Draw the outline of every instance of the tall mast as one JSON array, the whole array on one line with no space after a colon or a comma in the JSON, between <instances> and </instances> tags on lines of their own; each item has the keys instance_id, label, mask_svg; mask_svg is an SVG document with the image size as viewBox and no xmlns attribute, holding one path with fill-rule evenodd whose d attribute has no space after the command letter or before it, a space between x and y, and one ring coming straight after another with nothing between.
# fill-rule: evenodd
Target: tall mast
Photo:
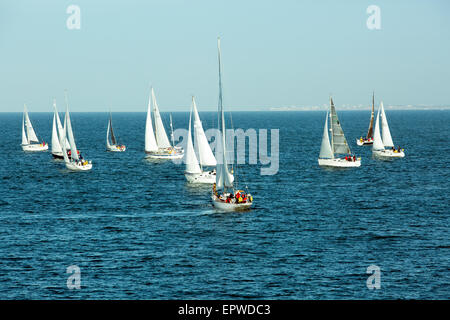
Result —
<instances>
[{"instance_id":1,"label":"tall mast","mask_svg":"<svg viewBox=\"0 0 450 320\"><path fill-rule=\"evenodd\" d=\"M332 109L333 103L331 95L330 98L330 124L331 140L331 148L333 155L334 158L334 141L333 137L332 120Z\"/></svg>"}]
</instances>

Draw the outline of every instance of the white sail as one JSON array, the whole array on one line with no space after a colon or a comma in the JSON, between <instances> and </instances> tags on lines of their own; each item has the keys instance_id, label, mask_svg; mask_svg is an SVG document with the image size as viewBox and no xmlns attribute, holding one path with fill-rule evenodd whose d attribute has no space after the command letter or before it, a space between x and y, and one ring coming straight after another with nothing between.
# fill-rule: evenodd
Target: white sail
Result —
<instances>
[{"instance_id":1,"label":"white sail","mask_svg":"<svg viewBox=\"0 0 450 320\"><path fill-rule=\"evenodd\" d=\"M56 114L55 112L53 116L52 133L52 146L51 146L53 155L54 154L58 154L62 153L62 148L60 143L57 129L56 118Z\"/></svg>"},{"instance_id":2,"label":"white sail","mask_svg":"<svg viewBox=\"0 0 450 320\"><path fill-rule=\"evenodd\" d=\"M218 40L218 49L219 71L219 98L218 109L219 121L218 128L221 133L221 143L219 143L219 155L221 151L221 163L217 163L216 186L217 189L225 189L225 187L233 187L232 183L233 177L229 172L227 164L226 154L225 133L225 121L223 109L222 89L221 72L221 60L220 41L220 37Z\"/></svg>"},{"instance_id":3,"label":"white sail","mask_svg":"<svg viewBox=\"0 0 450 320\"><path fill-rule=\"evenodd\" d=\"M28 144L28 140L25 132L25 114L23 114L22 127L22 145L26 145Z\"/></svg>"},{"instance_id":4,"label":"white sail","mask_svg":"<svg viewBox=\"0 0 450 320\"><path fill-rule=\"evenodd\" d=\"M39 142L30 120L26 106L27 105L24 105L25 123L28 144L30 144L32 142Z\"/></svg>"},{"instance_id":5,"label":"white sail","mask_svg":"<svg viewBox=\"0 0 450 320\"><path fill-rule=\"evenodd\" d=\"M72 128L71 123L69 111L67 106L66 112L65 123L65 133L66 131L65 137L67 137L70 145L71 153L71 158L76 160L80 160L79 159L77 148L75 142Z\"/></svg>"},{"instance_id":6,"label":"white sail","mask_svg":"<svg viewBox=\"0 0 450 320\"><path fill-rule=\"evenodd\" d=\"M60 146L61 146L62 152L64 159L65 163L69 163L70 161L67 154L67 148L68 144L66 144L67 139L66 130L65 131L66 126L67 118L65 118L64 123L64 130L60 122L59 115L56 106L55 102L54 104L54 113L56 116L58 133Z\"/></svg>"},{"instance_id":7,"label":"white sail","mask_svg":"<svg viewBox=\"0 0 450 320\"><path fill-rule=\"evenodd\" d=\"M201 166L216 166L217 162L209 144L201 123L198 112L194 97L192 97L193 108L194 118L194 141L195 149L198 155Z\"/></svg>"},{"instance_id":8,"label":"white sail","mask_svg":"<svg viewBox=\"0 0 450 320\"><path fill-rule=\"evenodd\" d=\"M375 123L374 134L374 138L373 142L372 149L377 151L380 150L384 150L384 147L380 132L380 126L379 122L380 114L380 110L378 110Z\"/></svg>"},{"instance_id":9,"label":"white sail","mask_svg":"<svg viewBox=\"0 0 450 320\"><path fill-rule=\"evenodd\" d=\"M191 109L189 121L189 128L187 142L186 151L185 155L186 173L190 173L193 174L197 173L199 174L202 172L199 165L197 157L196 157L193 145L192 139L191 128L192 108Z\"/></svg>"},{"instance_id":10,"label":"white sail","mask_svg":"<svg viewBox=\"0 0 450 320\"><path fill-rule=\"evenodd\" d=\"M152 89L152 99L154 116L156 143L157 141L158 148L167 148L171 147L171 145L168 139L161 117L158 106L156 100L153 88Z\"/></svg>"},{"instance_id":11,"label":"white sail","mask_svg":"<svg viewBox=\"0 0 450 320\"><path fill-rule=\"evenodd\" d=\"M384 146L388 147L392 147L394 146L392 138L390 132L386 116L383 103L382 101L380 106L381 110L381 122L382 134L382 138Z\"/></svg>"},{"instance_id":12,"label":"white sail","mask_svg":"<svg viewBox=\"0 0 450 320\"><path fill-rule=\"evenodd\" d=\"M152 95L150 95L148 104L147 113L145 132L145 151L148 152L153 152L158 150L158 145L157 145L153 129L152 121L151 116L151 103Z\"/></svg>"},{"instance_id":13,"label":"white sail","mask_svg":"<svg viewBox=\"0 0 450 320\"><path fill-rule=\"evenodd\" d=\"M319 158L324 159L330 159L334 158L334 155L332 151L329 139L328 130L328 112L327 112L323 135L320 152L319 157Z\"/></svg>"},{"instance_id":14,"label":"white sail","mask_svg":"<svg viewBox=\"0 0 450 320\"><path fill-rule=\"evenodd\" d=\"M332 138L332 149L334 154L351 154L350 150L343 131L340 124L334 105L333 101L330 97L330 107L331 111L330 111Z\"/></svg>"},{"instance_id":15,"label":"white sail","mask_svg":"<svg viewBox=\"0 0 450 320\"><path fill-rule=\"evenodd\" d=\"M108 122L107 131L106 140L106 144L107 148L110 148L111 146L109 142L109 135L110 127L111 119L109 119Z\"/></svg>"}]
</instances>

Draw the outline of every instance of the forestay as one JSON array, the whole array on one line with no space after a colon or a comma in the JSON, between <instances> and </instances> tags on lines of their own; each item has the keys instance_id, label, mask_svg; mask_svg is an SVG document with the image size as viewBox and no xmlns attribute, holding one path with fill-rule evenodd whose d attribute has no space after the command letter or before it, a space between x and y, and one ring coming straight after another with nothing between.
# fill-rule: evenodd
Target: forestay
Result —
<instances>
[{"instance_id":1,"label":"forestay","mask_svg":"<svg viewBox=\"0 0 450 320\"><path fill-rule=\"evenodd\" d=\"M152 98L154 117L155 122L156 142L157 142L158 148L167 148L171 147L171 145L167 136L161 117L158 106L156 100L153 88L152 89Z\"/></svg>"},{"instance_id":2,"label":"forestay","mask_svg":"<svg viewBox=\"0 0 450 320\"><path fill-rule=\"evenodd\" d=\"M392 138L390 132L386 116L383 103L382 101L380 106L381 110L382 132L382 138L384 146L388 147L392 147L394 146Z\"/></svg>"}]
</instances>

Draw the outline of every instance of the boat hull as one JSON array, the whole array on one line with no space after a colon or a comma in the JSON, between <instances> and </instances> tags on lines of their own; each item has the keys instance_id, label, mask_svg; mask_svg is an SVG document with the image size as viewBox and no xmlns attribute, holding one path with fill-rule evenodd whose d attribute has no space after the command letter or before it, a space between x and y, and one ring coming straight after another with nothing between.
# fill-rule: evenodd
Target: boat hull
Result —
<instances>
[{"instance_id":1,"label":"boat hull","mask_svg":"<svg viewBox=\"0 0 450 320\"><path fill-rule=\"evenodd\" d=\"M360 167L361 165L361 158L357 158L356 161L349 161L342 158L334 158L332 159L318 159L319 166L332 167L346 168L355 167Z\"/></svg>"},{"instance_id":2,"label":"boat hull","mask_svg":"<svg viewBox=\"0 0 450 320\"><path fill-rule=\"evenodd\" d=\"M173 149L169 150L161 149L160 150L153 152L147 152L146 158L157 159L167 159L171 160L178 159L182 159L184 156L184 151L179 149Z\"/></svg>"},{"instance_id":3,"label":"boat hull","mask_svg":"<svg viewBox=\"0 0 450 320\"><path fill-rule=\"evenodd\" d=\"M216 174L211 172L193 173L191 173L185 172L185 176L187 181L190 183L197 183L212 184L216 182Z\"/></svg>"},{"instance_id":4,"label":"boat hull","mask_svg":"<svg viewBox=\"0 0 450 320\"><path fill-rule=\"evenodd\" d=\"M403 149L399 152L395 152L392 150L386 149L388 150L373 150L373 153L374 157L380 158L383 159L392 159L401 158L405 157L405 153L404 153Z\"/></svg>"},{"instance_id":5,"label":"boat hull","mask_svg":"<svg viewBox=\"0 0 450 320\"><path fill-rule=\"evenodd\" d=\"M362 139L362 142L361 139L356 139L356 142L358 146L373 145L373 139L370 140L366 139Z\"/></svg>"},{"instance_id":6,"label":"boat hull","mask_svg":"<svg viewBox=\"0 0 450 320\"><path fill-rule=\"evenodd\" d=\"M63 160L64 158L64 157L62 153L62 152L60 153L52 153L53 158L55 159L59 159Z\"/></svg>"},{"instance_id":7,"label":"boat hull","mask_svg":"<svg viewBox=\"0 0 450 320\"><path fill-rule=\"evenodd\" d=\"M30 152L36 152L47 151L48 149L48 144L42 145L44 144L28 144L26 145L22 145L22 147L23 151Z\"/></svg>"},{"instance_id":8,"label":"boat hull","mask_svg":"<svg viewBox=\"0 0 450 320\"><path fill-rule=\"evenodd\" d=\"M70 163L66 163L66 168L73 171L87 171L92 169L92 164L93 163L89 162L86 164L78 164L74 162L68 162Z\"/></svg>"},{"instance_id":9,"label":"boat hull","mask_svg":"<svg viewBox=\"0 0 450 320\"><path fill-rule=\"evenodd\" d=\"M123 146L115 145L111 145L106 147L107 151L114 152L122 152L126 151L126 146L122 145Z\"/></svg>"},{"instance_id":10,"label":"boat hull","mask_svg":"<svg viewBox=\"0 0 450 320\"><path fill-rule=\"evenodd\" d=\"M223 211L239 211L248 210L252 206L253 202L238 203L228 203L220 200L217 196L213 195L212 198L213 206L217 209Z\"/></svg>"}]
</instances>

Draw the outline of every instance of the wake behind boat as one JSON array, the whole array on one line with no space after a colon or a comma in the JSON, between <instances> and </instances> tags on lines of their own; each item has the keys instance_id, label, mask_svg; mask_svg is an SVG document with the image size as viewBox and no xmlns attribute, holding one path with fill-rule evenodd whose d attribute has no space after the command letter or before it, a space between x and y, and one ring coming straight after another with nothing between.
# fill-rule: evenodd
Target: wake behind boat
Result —
<instances>
[{"instance_id":1,"label":"wake behind boat","mask_svg":"<svg viewBox=\"0 0 450 320\"><path fill-rule=\"evenodd\" d=\"M106 147L107 151L116 152L123 152L126 150L126 146L118 143L118 141L115 136L112 125L112 116L110 111L110 115L108 123L106 139Z\"/></svg>"},{"instance_id":2,"label":"wake behind boat","mask_svg":"<svg viewBox=\"0 0 450 320\"><path fill-rule=\"evenodd\" d=\"M241 190L236 190L233 184L234 179L228 168L226 156L225 122L222 98L221 62L220 39L218 37L219 86L219 92L218 115L219 121L218 126L221 136L221 143L220 143L218 155L220 155L220 160L217 164L217 168L216 183L213 184L212 200L214 207L220 210L228 211L243 210L249 209L253 203L252 195ZM222 190L221 194L217 191Z\"/></svg>"},{"instance_id":3,"label":"wake behind boat","mask_svg":"<svg viewBox=\"0 0 450 320\"><path fill-rule=\"evenodd\" d=\"M329 130L328 127L328 112L327 114L324 129L320 152L318 162L319 166L338 167L344 168L353 167L359 167L361 164L361 158L356 158L356 156L352 154L347 142L339 121L332 98L330 98L330 116L329 114L331 125ZM331 132L331 145L329 139L328 130ZM345 157L336 157L340 154L345 154Z\"/></svg>"},{"instance_id":4,"label":"wake behind boat","mask_svg":"<svg viewBox=\"0 0 450 320\"><path fill-rule=\"evenodd\" d=\"M366 137L360 137L360 138L356 140L358 146L371 145L373 144L373 132L374 112L374 94L373 92L372 103L372 109L369 127Z\"/></svg>"},{"instance_id":5,"label":"wake behind boat","mask_svg":"<svg viewBox=\"0 0 450 320\"><path fill-rule=\"evenodd\" d=\"M383 159L388 159L403 158L405 155L404 150L399 147L395 150L389 128L385 112L383 102L381 102L380 107L378 111L376 120L374 136L374 142L372 148L372 152L375 157ZM381 123L382 131L382 136L380 130L380 126L379 121L381 115L382 125ZM387 149L384 147L388 147Z\"/></svg>"},{"instance_id":6,"label":"wake behind boat","mask_svg":"<svg viewBox=\"0 0 450 320\"><path fill-rule=\"evenodd\" d=\"M165 130L156 100L153 88L151 88L151 94L148 105L146 122L145 133L145 152L147 153L147 157L153 159L181 159L184 155L184 150L180 147L172 146L170 143ZM151 104L153 105L154 122L155 132L153 129L151 111Z\"/></svg>"},{"instance_id":7,"label":"wake behind boat","mask_svg":"<svg viewBox=\"0 0 450 320\"><path fill-rule=\"evenodd\" d=\"M44 151L48 150L48 146L45 142L39 143L39 139L37 138L36 134L29 117L26 105L24 105L24 110L22 124L22 141L21 146L24 151L31 152L35 152Z\"/></svg>"}]
</instances>

